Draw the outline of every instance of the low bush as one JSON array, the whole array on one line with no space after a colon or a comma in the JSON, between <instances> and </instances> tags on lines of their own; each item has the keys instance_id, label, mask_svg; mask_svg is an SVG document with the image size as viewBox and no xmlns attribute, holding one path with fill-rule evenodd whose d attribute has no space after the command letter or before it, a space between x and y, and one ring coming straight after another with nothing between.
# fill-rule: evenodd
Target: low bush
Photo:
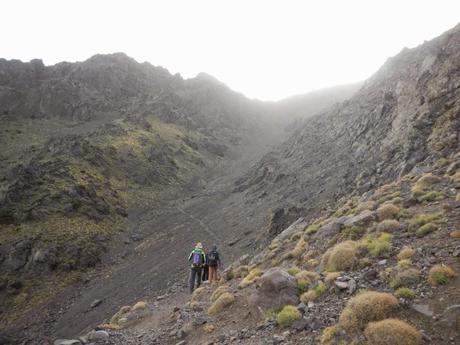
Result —
<instances>
[{"instance_id":1,"label":"low bush","mask_svg":"<svg viewBox=\"0 0 460 345\"><path fill-rule=\"evenodd\" d=\"M262 272L257 268L253 268L246 277L242 280L238 286L238 288L242 289L254 283L259 279L262 274Z\"/></svg>"},{"instance_id":2,"label":"low bush","mask_svg":"<svg viewBox=\"0 0 460 345\"><path fill-rule=\"evenodd\" d=\"M427 223L419 228L416 232L417 237L423 237L428 234L437 230L438 228L439 227L435 224L433 223Z\"/></svg>"},{"instance_id":3,"label":"low bush","mask_svg":"<svg viewBox=\"0 0 460 345\"><path fill-rule=\"evenodd\" d=\"M340 272L330 272L326 274L325 279L324 279L327 284L329 284L333 282L340 276Z\"/></svg>"},{"instance_id":4,"label":"low bush","mask_svg":"<svg viewBox=\"0 0 460 345\"><path fill-rule=\"evenodd\" d=\"M381 321L369 323L364 332L368 344L377 345L420 345L422 338L420 333L412 326L398 319L386 319Z\"/></svg>"},{"instance_id":5,"label":"low bush","mask_svg":"<svg viewBox=\"0 0 460 345\"><path fill-rule=\"evenodd\" d=\"M377 230L381 232L393 232L399 229L400 229L401 225L400 224L397 220L391 219L387 219L382 221L377 225Z\"/></svg>"},{"instance_id":6,"label":"low bush","mask_svg":"<svg viewBox=\"0 0 460 345\"><path fill-rule=\"evenodd\" d=\"M305 251L307 243L304 239L305 238L300 238L296 244L296 245L293 250L289 252L289 257L292 258L300 258L301 256Z\"/></svg>"},{"instance_id":7,"label":"low bush","mask_svg":"<svg viewBox=\"0 0 460 345\"><path fill-rule=\"evenodd\" d=\"M415 298L415 293L412 289L404 287L400 287L402 288L398 288L395 292L395 296L398 298L411 299Z\"/></svg>"},{"instance_id":8,"label":"low bush","mask_svg":"<svg viewBox=\"0 0 460 345\"><path fill-rule=\"evenodd\" d=\"M445 220L444 216L442 212L435 212L437 213L419 214L415 215L414 217L409 220L409 230L413 231L417 231L420 227L426 224L431 223L438 224L444 222Z\"/></svg>"},{"instance_id":9,"label":"low bush","mask_svg":"<svg viewBox=\"0 0 460 345\"><path fill-rule=\"evenodd\" d=\"M277 315L277 322L280 327L285 328L290 327L294 321L295 321L301 318L301 314L299 310L294 306L290 305L286 305Z\"/></svg>"},{"instance_id":10,"label":"low bush","mask_svg":"<svg viewBox=\"0 0 460 345\"><path fill-rule=\"evenodd\" d=\"M399 260L410 259L415 254L415 250L409 247L404 247L399 253L397 256L397 257Z\"/></svg>"},{"instance_id":11,"label":"low bush","mask_svg":"<svg viewBox=\"0 0 460 345\"><path fill-rule=\"evenodd\" d=\"M313 285L319 279L319 275L315 272L307 271L301 271L295 275L297 282L297 286L301 294L308 290L309 286Z\"/></svg>"},{"instance_id":12,"label":"low bush","mask_svg":"<svg viewBox=\"0 0 460 345\"><path fill-rule=\"evenodd\" d=\"M232 293L228 292L223 292L217 299L213 304L209 307L208 312L209 315L215 315L221 312L227 307L233 303L234 303L235 299L234 295Z\"/></svg>"},{"instance_id":13,"label":"low bush","mask_svg":"<svg viewBox=\"0 0 460 345\"><path fill-rule=\"evenodd\" d=\"M407 268L403 269L397 269L394 274L390 281L390 286L393 288L397 288L403 286L412 286L417 284L420 280L421 276L421 271L416 268Z\"/></svg>"},{"instance_id":14,"label":"low bush","mask_svg":"<svg viewBox=\"0 0 460 345\"><path fill-rule=\"evenodd\" d=\"M446 265L440 264L442 265L436 265L431 268L429 272L428 278L428 282L432 285L434 286L447 284L448 282L456 276L456 274L453 270L453 269Z\"/></svg>"},{"instance_id":15,"label":"low bush","mask_svg":"<svg viewBox=\"0 0 460 345\"><path fill-rule=\"evenodd\" d=\"M380 220L390 219L395 218L397 217L400 210L400 208L390 203L388 203L381 206L377 209L377 214Z\"/></svg>"},{"instance_id":16,"label":"low bush","mask_svg":"<svg viewBox=\"0 0 460 345\"><path fill-rule=\"evenodd\" d=\"M423 194L418 197L417 200L420 202L429 202L442 200L445 198L445 194L442 192L434 191L430 191L428 192Z\"/></svg>"},{"instance_id":17,"label":"low bush","mask_svg":"<svg viewBox=\"0 0 460 345\"><path fill-rule=\"evenodd\" d=\"M212 293L211 298L211 302L213 302L217 300L222 294L226 292L230 292L230 287L227 285L221 285Z\"/></svg>"},{"instance_id":18,"label":"low bush","mask_svg":"<svg viewBox=\"0 0 460 345\"><path fill-rule=\"evenodd\" d=\"M292 267L288 269L287 272L289 274L292 276L294 276L301 271L300 270L300 269L296 267Z\"/></svg>"},{"instance_id":19,"label":"low bush","mask_svg":"<svg viewBox=\"0 0 460 345\"><path fill-rule=\"evenodd\" d=\"M390 294L371 291L367 291L359 294L350 300L342 312L339 318L339 325L346 330L352 333L358 332L363 330L369 322L381 320L388 317L398 306L398 302L396 298Z\"/></svg>"},{"instance_id":20,"label":"low bush","mask_svg":"<svg viewBox=\"0 0 460 345\"><path fill-rule=\"evenodd\" d=\"M371 200L367 200L369 201L366 201L359 203L355 210L357 214L360 213L365 210L374 210L376 207L376 202Z\"/></svg>"},{"instance_id":21,"label":"low bush","mask_svg":"<svg viewBox=\"0 0 460 345\"><path fill-rule=\"evenodd\" d=\"M305 304L306 304L311 301L315 300L317 297L316 291L312 289L309 290L301 295L300 298L301 302Z\"/></svg>"},{"instance_id":22,"label":"low bush","mask_svg":"<svg viewBox=\"0 0 460 345\"><path fill-rule=\"evenodd\" d=\"M377 257L388 251L391 247L392 239L392 235L387 233L382 233L377 237L373 236L375 235L370 235L365 238L361 241L361 246L367 249L370 255Z\"/></svg>"},{"instance_id":23,"label":"low bush","mask_svg":"<svg viewBox=\"0 0 460 345\"><path fill-rule=\"evenodd\" d=\"M349 240L340 243L331 248L323 255L322 260L322 264L327 271L345 271L353 268L357 263L357 243Z\"/></svg>"}]
</instances>

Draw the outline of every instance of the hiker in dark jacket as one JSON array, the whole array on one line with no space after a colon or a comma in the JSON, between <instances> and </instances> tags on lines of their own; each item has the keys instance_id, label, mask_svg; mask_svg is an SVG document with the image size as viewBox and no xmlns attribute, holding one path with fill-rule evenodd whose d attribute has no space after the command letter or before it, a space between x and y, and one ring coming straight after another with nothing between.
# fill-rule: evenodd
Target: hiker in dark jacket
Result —
<instances>
[{"instance_id":1,"label":"hiker in dark jacket","mask_svg":"<svg viewBox=\"0 0 460 345\"><path fill-rule=\"evenodd\" d=\"M211 284L218 281L218 268L222 268L221 258L219 253L217 249L217 245L215 243L212 247L211 251L208 252L207 256L207 260L209 267L209 283Z\"/></svg>"},{"instance_id":2,"label":"hiker in dark jacket","mask_svg":"<svg viewBox=\"0 0 460 345\"><path fill-rule=\"evenodd\" d=\"M195 282L195 278L197 281L197 289L201 284L201 277L203 264L206 262L206 256L201 243L199 242L190 254L188 259L191 263L191 270L189 283L190 293L194 292Z\"/></svg>"}]
</instances>

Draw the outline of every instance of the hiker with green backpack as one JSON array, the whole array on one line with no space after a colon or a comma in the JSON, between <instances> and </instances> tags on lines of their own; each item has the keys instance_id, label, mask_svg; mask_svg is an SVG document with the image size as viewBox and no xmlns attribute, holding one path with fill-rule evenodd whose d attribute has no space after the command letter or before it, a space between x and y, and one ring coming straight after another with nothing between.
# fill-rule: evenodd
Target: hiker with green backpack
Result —
<instances>
[{"instance_id":1,"label":"hiker with green backpack","mask_svg":"<svg viewBox=\"0 0 460 345\"><path fill-rule=\"evenodd\" d=\"M195 279L197 282L197 288L201 286L202 268L206 260L206 255L200 242L198 242L195 247L190 254L188 259L191 263L191 268L190 279L189 283L190 293L193 293L195 285Z\"/></svg>"}]
</instances>

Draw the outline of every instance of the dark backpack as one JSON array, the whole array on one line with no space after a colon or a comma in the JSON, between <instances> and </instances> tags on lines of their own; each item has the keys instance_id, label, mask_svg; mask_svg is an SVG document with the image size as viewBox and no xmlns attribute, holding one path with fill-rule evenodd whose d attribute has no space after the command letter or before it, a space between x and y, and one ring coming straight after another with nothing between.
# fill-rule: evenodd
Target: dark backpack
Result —
<instances>
[{"instance_id":1,"label":"dark backpack","mask_svg":"<svg viewBox=\"0 0 460 345\"><path fill-rule=\"evenodd\" d=\"M192 265L195 266L201 266L203 264L202 253L199 251L193 251L192 256Z\"/></svg>"},{"instance_id":2,"label":"dark backpack","mask_svg":"<svg viewBox=\"0 0 460 345\"><path fill-rule=\"evenodd\" d=\"M216 251L210 251L212 252L208 253L208 264L211 266L217 266L219 258L218 252Z\"/></svg>"}]
</instances>

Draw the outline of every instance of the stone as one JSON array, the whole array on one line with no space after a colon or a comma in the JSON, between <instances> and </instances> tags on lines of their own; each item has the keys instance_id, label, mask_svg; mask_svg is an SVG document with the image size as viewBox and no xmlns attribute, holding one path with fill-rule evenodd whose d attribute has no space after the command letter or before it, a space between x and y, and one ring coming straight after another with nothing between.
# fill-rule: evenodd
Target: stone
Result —
<instances>
[{"instance_id":1,"label":"stone","mask_svg":"<svg viewBox=\"0 0 460 345\"><path fill-rule=\"evenodd\" d=\"M411 305L411 307L412 309L427 317L429 317L431 318L434 314L430 306L426 304L415 304L415 303Z\"/></svg>"},{"instance_id":2,"label":"stone","mask_svg":"<svg viewBox=\"0 0 460 345\"><path fill-rule=\"evenodd\" d=\"M97 299L93 301L90 306L91 308L95 308L96 307L102 303L102 300L101 299Z\"/></svg>"},{"instance_id":3,"label":"stone","mask_svg":"<svg viewBox=\"0 0 460 345\"><path fill-rule=\"evenodd\" d=\"M364 226L370 223L376 219L376 211L365 210L356 216L348 217L344 220L343 225L347 227L355 226Z\"/></svg>"},{"instance_id":4,"label":"stone","mask_svg":"<svg viewBox=\"0 0 460 345\"><path fill-rule=\"evenodd\" d=\"M347 289L348 287L348 283L339 281L336 281L334 282L335 286L336 286L341 290Z\"/></svg>"},{"instance_id":5,"label":"stone","mask_svg":"<svg viewBox=\"0 0 460 345\"><path fill-rule=\"evenodd\" d=\"M309 323L307 319L303 318L300 319L293 322L292 327L293 329L299 332L304 330L308 327Z\"/></svg>"},{"instance_id":6,"label":"stone","mask_svg":"<svg viewBox=\"0 0 460 345\"><path fill-rule=\"evenodd\" d=\"M298 290L295 278L290 275L285 271L276 267L268 270L262 275L258 283L258 288L249 297L249 306L257 313L263 314L265 310L273 308L279 308L289 304L290 305L298 305L299 301Z\"/></svg>"},{"instance_id":7,"label":"stone","mask_svg":"<svg viewBox=\"0 0 460 345\"><path fill-rule=\"evenodd\" d=\"M285 341L285 337L281 335L274 335L273 338L274 344L281 344Z\"/></svg>"},{"instance_id":8,"label":"stone","mask_svg":"<svg viewBox=\"0 0 460 345\"><path fill-rule=\"evenodd\" d=\"M299 218L287 228L284 230L278 235L277 235L275 239L282 241L286 239L288 239L294 234L300 231L302 231L307 227L308 223L304 221L304 218Z\"/></svg>"},{"instance_id":9,"label":"stone","mask_svg":"<svg viewBox=\"0 0 460 345\"><path fill-rule=\"evenodd\" d=\"M349 294L353 294L357 289L357 284L355 279L351 278L348 283L348 292Z\"/></svg>"},{"instance_id":10,"label":"stone","mask_svg":"<svg viewBox=\"0 0 460 345\"><path fill-rule=\"evenodd\" d=\"M66 339L59 339L53 342L54 345L81 345L82 343L78 340L74 339L70 340Z\"/></svg>"},{"instance_id":11,"label":"stone","mask_svg":"<svg viewBox=\"0 0 460 345\"><path fill-rule=\"evenodd\" d=\"M382 265L383 266L387 264L387 259L383 259L383 260L378 261L378 265Z\"/></svg>"},{"instance_id":12,"label":"stone","mask_svg":"<svg viewBox=\"0 0 460 345\"><path fill-rule=\"evenodd\" d=\"M178 345L183 345L187 344L187 341L185 340L183 340L175 344Z\"/></svg>"},{"instance_id":13,"label":"stone","mask_svg":"<svg viewBox=\"0 0 460 345\"><path fill-rule=\"evenodd\" d=\"M109 334L107 331L101 330L96 330L98 331L93 331L88 334L88 340L91 341L97 341L95 342L101 341L105 341L109 339Z\"/></svg>"}]
</instances>

